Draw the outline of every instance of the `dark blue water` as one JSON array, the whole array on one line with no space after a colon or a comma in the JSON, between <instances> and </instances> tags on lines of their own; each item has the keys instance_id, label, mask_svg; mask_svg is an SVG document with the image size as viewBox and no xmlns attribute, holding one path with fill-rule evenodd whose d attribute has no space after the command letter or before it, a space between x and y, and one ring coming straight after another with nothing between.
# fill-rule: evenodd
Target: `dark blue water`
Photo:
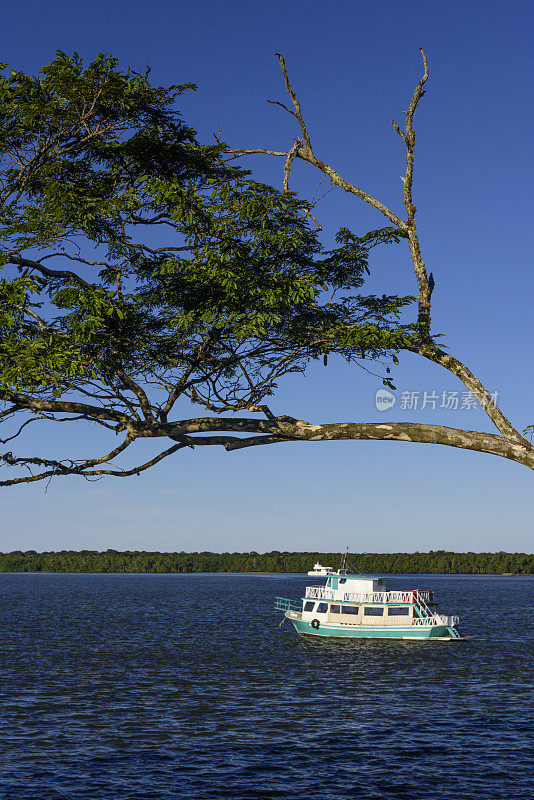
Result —
<instances>
[{"instance_id":1,"label":"dark blue water","mask_svg":"<svg viewBox=\"0 0 534 800\"><path fill-rule=\"evenodd\" d=\"M527 769L532 726L527 713L533 663L528 630L533 579L521 578L438 576L390 579L390 588L434 587L445 612L461 614L460 630L475 637L465 642L324 641L298 638L287 621L279 630L280 615L270 611L274 594L297 598L310 579L301 576L199 575L0 575L1 620L0 793L1 800L158 800L180 798L207 800L223 798L309 800L360 798L423 800L527 800L533 789Z\"/></svg>"}]
</instances>

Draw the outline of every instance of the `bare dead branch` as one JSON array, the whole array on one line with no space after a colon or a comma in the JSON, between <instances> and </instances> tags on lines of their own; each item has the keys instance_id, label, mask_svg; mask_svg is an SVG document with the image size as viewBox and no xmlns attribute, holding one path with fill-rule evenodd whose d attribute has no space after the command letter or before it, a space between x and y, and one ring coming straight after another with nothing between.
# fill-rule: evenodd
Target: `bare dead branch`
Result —
<instances>
[{"instance_id":1,"label":"bare dead branch","mask_svg":"<svg viewBox=\"0 0 534 800\"><path fill-rule=\"evenodd\" d=\"M424 50L420 48L423 60L424 72L413 93L406 115L406 132L402 131L398 125L392 120L392 124L395 130L403 140L406 148L406 172L403 181L403 200L407 215L407 228L409 247L415 274L418 285L418 319L422 338L429 340L430 336L431 316L431 288L429 284L427 272L421 253L415 220L416 209L413 200L413 181L415 158L415 134L413 126L413 120L419 102L424 93L423 87L429 76L428 62Z\"/></svg>"},{"instance_id":2,"label":"bare dead branch","mask_svg":"<svg viewBox=\"0 0 534 800\"><path fill-rule=\"evenodd\" d=\"M306 214L315 224L317 230L323 230L322 226L313 214L308 210L307 209Z\"/></svg>"},{"instance_id":3,"label":"bare dead branch","mask_svg":"<svg viewBox=\"0 0 534 800\"><path fill-rule=\"evenodd\" d=\"M299 101L290 83L284 59L281 54L275 54L278 56L286 84L286 88L293 102L295 109L295 115L299 122L304 143L296 150L296 157L314 165L330 178L332 185L338 186L348 192L354 194L384 215L397 227L403 231L407 229L407 224L384 204L365 191L357 187L343 178L331 167L319 159L312 150L311 141L306 125L303 118ZM286 163L291 151L283 152L264 149L229 149L224 152L231 154L237 158L242 155L263 154L286 157Z\"/></svg>"},{"instance_id":4,"label":"bare dead branch","mask_svg":"<svg viewBox=\"0 0 534 800\"><path fill-rule=\"evenodd\" d=\"M268 99L267 102L271 104L277 105L281 107L294 117L298 119L298 118L295 112L290 109L283 103L282 102Z\"/></svg>"},{"instance_id":5,"label":"bare dead branch","mask_svg":"<svg viewBox=\"0 0 534 800\"><path fill-rule=\"evenodd\" d=\"M326 175L329 177L333 186L338 186L348 193L353 194L380 212L391 222L402 231L407 230L407 224L384 204L365 191L357 187L345 179L331 167L316 157L312 151L304 148L300 148L297 153L297 157L315 166Z\"/></svg>"},{"instance_id":6,"label":"bare dead branch","mask_svg":"<svg viewBox=\"0 0 534 800\"><path fill-rule=\"evenodd\" d=\"M324 181L326 176L323 176L320 180L310 202L311 206L313 207L332 191L332 187L331 187L319 197L317 197L320 188Z\"/></svg>"},{"instance_id":7,"label":"bare dead branch","mask_svg":"<svg viewBox=\"0 0 534 800\"><path fill-rule=\"evenodd\" d=\"M294 116L298 119L301 129L305 145L311 150L311 140L302 115L299 101L293 90L289 80L284 58L282 54L276 53L278 57L285 81L286 89L292 100L295 108L295 112Z\"/></svg>"},{"instance_id":8,"label":"bare dead branch","mask_svg":"<svg viewBox=\"0 0 534 800\"><path fill-rule=\"evenodd\" d=\"M289 184L291 165L296 156L298 150L301 145L301 141L298 139L296 139L294 144L287 156L284 167L283 189L285 193L289 192Z\"/></svg>"},{"instance_id":9,"label":"bare dead branch","mask_svg":"<svg viewBox=\"0 0 534 800\"><path fill-rule=\"evenodd\" d=\"M429 71L427 59L425 52L422 47L420 50L424 66L424 74L418 83L411 99L409 107L406 113L406 129L409 140L414 136L413 128L412 124L414 115L419 101L424 94L423 87L429 76Z\"/></svg>"},{"instance_id":10,"label":"bare dead branch","mask_svg":"<svg viewBox=\"0 0 534 800\"><path fill-rule=\"evenodd\" d=\"M391 123L394 129L401 138L402 138L406 145L408 145L408 139L406 135L400 128L398 124L392 118ZM402 180L404 181L405 179L403 176Z\"/></svg>"}]
</instances>

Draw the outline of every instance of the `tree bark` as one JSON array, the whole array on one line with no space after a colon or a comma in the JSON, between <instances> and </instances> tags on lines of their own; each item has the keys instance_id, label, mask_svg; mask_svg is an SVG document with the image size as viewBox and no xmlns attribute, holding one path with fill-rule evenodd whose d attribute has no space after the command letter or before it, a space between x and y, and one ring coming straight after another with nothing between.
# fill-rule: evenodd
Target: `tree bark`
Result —
<instances>
[{"instance_id":1,"label":"tree bark","mask_svg":"<svg viewBox=\"0 0 534 800\"><path fill-rule=\"evenodd\" d=\"M257 420L246 418L213 418L207 417L187 420L150 427L145 426L137 427L134 435L141 437L163 436L177 439L192 446L221 445L228 451L264 444L301 441L314 442L340 440L363 440L396 441L445 445L500 456L534 469L534 449L526 440L522 443L491 433L459 429L438 425L404 422L352 422L317 424L285 417L278 417L273 420ZM254 437L222 436L211 436L205 437L191 435L218 431L236 433L255 433Z\"/></svg>"}]
</instances>

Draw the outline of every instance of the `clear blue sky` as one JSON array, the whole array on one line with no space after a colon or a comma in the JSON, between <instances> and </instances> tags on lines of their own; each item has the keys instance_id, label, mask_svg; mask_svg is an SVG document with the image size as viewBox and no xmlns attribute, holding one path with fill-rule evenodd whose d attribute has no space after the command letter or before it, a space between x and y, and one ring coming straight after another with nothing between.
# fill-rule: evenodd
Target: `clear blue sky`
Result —
<instances>
[{"instance_id":1,"label":"clear blue sky","mask_svg":"<svg viewBox=\"0 0 534 800\"><path fill-rule=\"evenodd\" d=\"M153 81L163 84L196 81L200 90L183 101L183 114L205 141L217 125L232 145L286 149L295 131L288 114L264 101L268 98L285 99L275 51L284 54L318 154L350 179L400 211L403 152L389 122L394 115L398 121L421 71L419 45L427 50L432 74L417 119L416 199L424 258L435 276L434 326L447 334L444 343L499 395L502 408L518 428L534 422L532 360L532 127L532 38L534 6L531 2L402 2L395 0L291 3L275 1L94 0L90 3L28 0L3 7L2 57L12 68L35 71L53 59L56 50L77 51L89 60L99 51L110 52L135 69L151 64ZM0 550L21 549L286 550L343 549L370 551L447 549L466 550L532 550L533 472L500 458L435 446L378 442L343 442L278 446L229 454L208 449L180 454L144 476L87 484L81 479L59 480L45 492L42 484L1 490ZM394 411L377 412L373 394L382 385L356 368L334 362L283 382L271 405L276 412L321 422L401 419L491 430L480 410L399 409L401 391L420 392L462 391L463 387L441 369L405 355L394 377L399 397ZM319 210L324 229L331 233L342 224L360 232L383 225L381 216L339 192L330 192ZM379 256L369 285L372 292L415 292L408 259L398 250ZM260 179L280 185L280 162L261 157L249 163ZM295 187L306 192L317 177L303 168L297 171ZM180 416L196 415L199 411L182 407ZM84 444L91 449L91 429Z\"/></svg>"}]
</instances>

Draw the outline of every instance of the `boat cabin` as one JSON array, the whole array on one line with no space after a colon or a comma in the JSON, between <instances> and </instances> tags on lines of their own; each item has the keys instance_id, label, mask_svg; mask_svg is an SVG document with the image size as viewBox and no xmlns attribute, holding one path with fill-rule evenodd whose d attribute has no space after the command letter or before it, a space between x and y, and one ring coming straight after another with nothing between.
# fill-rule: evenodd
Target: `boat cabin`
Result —
<instances>
[{"instance_id":1,"label":"boat cabin","mask_svg":"<svg viewBox=\"0 0 534 800\"><path fill-rule=\"evenodd\" d=\"M371 575L352 575L334 574L328 577L324 589L330 589L333 593L333 599L343 600L346 594L368 594L380 592L385 592L386 588L385 581L383 578Z\"/></svg>"},{"instance_id":2,"label":"boat cabin","mask_svg":"<svg viewBox=\"0 0 534 800\"><path fill-rule=\"evenodd\" d=\"M413 619L419 619L436 610L431 590L410 590L388 591L384 577L371 575L337 573L328 574L325 586L308 586L302 602L302 619L310 621L316 619L323 623L330 622L343 625L386 625L412 624Z\"/></svg>"}]
</instances>

